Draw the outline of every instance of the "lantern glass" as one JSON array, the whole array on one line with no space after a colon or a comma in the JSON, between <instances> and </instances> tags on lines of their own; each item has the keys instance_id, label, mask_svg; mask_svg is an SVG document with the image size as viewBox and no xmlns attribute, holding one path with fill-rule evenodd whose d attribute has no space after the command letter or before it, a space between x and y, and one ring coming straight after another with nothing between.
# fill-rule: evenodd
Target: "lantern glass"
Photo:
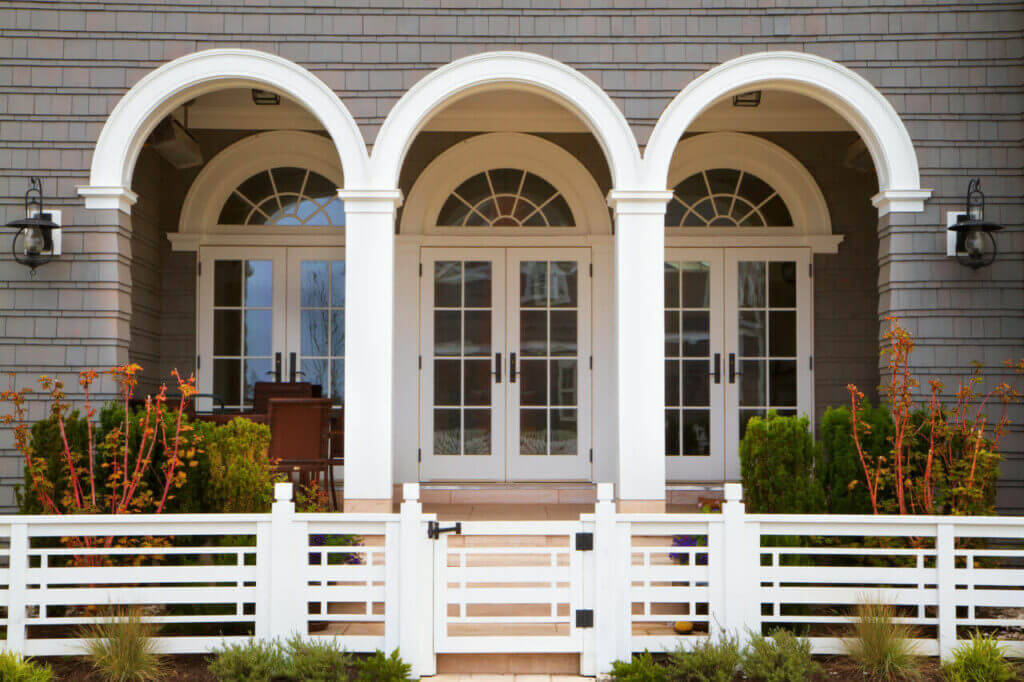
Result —
<instances>
[{"instance_id":1,"label":"lantern glass","mask_svg":"<svg viewBox=\"0 0 1024 682\"><path fill-rule=\"evenodd\" d=\"M45 238L40 227L32 227L26 229L24 240L24 253L29 256L37 256L41 254L45 247Z\"/></svg>"}]
</instances>

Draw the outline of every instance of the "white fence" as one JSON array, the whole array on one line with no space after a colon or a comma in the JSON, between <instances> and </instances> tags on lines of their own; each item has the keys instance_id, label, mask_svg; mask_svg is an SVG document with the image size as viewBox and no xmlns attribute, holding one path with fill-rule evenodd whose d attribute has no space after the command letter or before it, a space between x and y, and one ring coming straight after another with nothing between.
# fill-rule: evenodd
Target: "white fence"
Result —
<instances>
[{"instance_id":1,"label":"white fence","mask_svg":"<svg viewBox=\"0 0 1024 682\"><path fill-rule=\"evenodd\" d=\"M579 653L581 673L596 674L632 652L686 646L723 631L742 635L783 626L811 639L816 653L839 652L855 605L879 599L896 606L900 619L919 627L923 654L946 654L975 627L994 633L1012 655L1024 656L1024 518L890 517L749 515L744 512L738 485L727 485L722 514L619 514L615 509L610 485L599 484L597 509L576 521L466 522L457 531L435 533L436 518L422 512L416 484L409 484L400 514L296 514L288 485L279 486L273 513L260 515L0 517L0 626L5 632L4 647L32 655L74 654L82 650L79 627L109 617L111 607L135 605L161 627L160 646L169 653L205 652L229 642L290 636L335 637L348 651L400 650L420 676L434 673L437 653ZM679 636L672 627L678 620L693 624L693 632ZM88 539L86 548L69 545L68 538Z\"/></svg>"}]
</instances>

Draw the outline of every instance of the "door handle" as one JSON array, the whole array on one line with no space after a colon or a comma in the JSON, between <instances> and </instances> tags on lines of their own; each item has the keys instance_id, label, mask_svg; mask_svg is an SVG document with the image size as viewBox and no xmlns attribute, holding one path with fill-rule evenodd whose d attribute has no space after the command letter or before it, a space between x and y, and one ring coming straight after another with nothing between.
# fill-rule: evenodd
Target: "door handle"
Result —
<instances>
[{"instance_id":1,"label":"door handle","mask_svg":"<svg viewBox=\"0 0 1024 682\"><path fill-rule=\"evenodd\" d=\"M269 371L265 372L274 376L276 382L279 383L281 382L282 374L282 353L278 351L275 355L275 365L274 370Z\"/></svg>"},{"instance_id":2,"label":"door handle","mask_svg":"<svg viewBox=\"0 0 1024 682\"><path fill-rule=\"evenodd\" d=\"M502 383L502 357L500 352L495 353L495 370L493 373L495 377L495 383Z\"/></svg>"},{"instance_id":3,"label":"door handle","mask_svg":"<svg viewBox=\"0 0 1024 682\"><path fill-rule=\"evenodd\" d=\"M713 366L714 368L710 375L714 377L714 384L721 384L721 353L715 353L713 359Z\"/></svg>"},{"instance_id":4,"label":"door handle","mask_svg":"<svg viewBox=\"0 0 1024 682\"><path fill-rule=\"evenodd\" d=\"M509 383L516 383L517 374L516 363L516 353L512 352L510 354L510 358Z\"/></svg>"},{"instance_id":5,"label":"door handle","mask_svg":"<svg viewBox=\"0 0 1024 682\"><path fill-rule=\"evenodd\" d=\"M730 353L729 356L728 361L729 383L734 385L736 376L740 375L743 373L736 370L736 360L735 353Z\"/></svg>"},{"instance_id":6,"label":"door handle","mask_svg":"<svg viewBox=\"0 0 1024 682\"><path fill-rule=\"evenodd\" d=\"M289 361L290 365L289 374L289 379L292 384L296 381L297 368L296 363L296 352L291 352L289 355Z\"/></svg>"}]
</instances>

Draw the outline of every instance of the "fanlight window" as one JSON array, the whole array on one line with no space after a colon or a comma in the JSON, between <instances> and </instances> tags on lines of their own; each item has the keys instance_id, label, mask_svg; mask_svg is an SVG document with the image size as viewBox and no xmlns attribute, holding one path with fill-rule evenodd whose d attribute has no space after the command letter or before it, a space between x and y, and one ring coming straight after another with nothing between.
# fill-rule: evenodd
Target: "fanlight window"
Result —
<instances>
[{"instance_id":1,"label":"fanlight window","mask_svg":"<svg viewBox=\"0 0 1024 682\"><path fill-rule=\"evenodd\" d=\"M701 171L680 182L673 190L673 197L667 208L666 227L788 227L793 225L791 215L784 201L772 187L755 175L741 170L720 168Z\"/></svg>"},{"instance_id":2,"label":"fanlight window","mask_svg":"<svg viewBox=\"0 0 1024 682\"><path fill-rule=\"evenodd\" d=\"M573 215L564 197L549 183L535 174L519 169L502 168L489 170L474 176L459 185L446 201L440 212L437 223L441 226L476 227L575 227Z\"/></svg>"},{"instance_id":3,"label":"fanlight window","mask_svg":"<svg viewBox=\"0 0 1024 682\"><path fill-rule=\"evenodd\" d=\"M343 204L337 196L337 185L320 174L307 169L291 167L275 167L253 175L236 188L225 202L218 220L219 224L293 226L343 226L345 222Z\"/></svg>"}]
</instances>

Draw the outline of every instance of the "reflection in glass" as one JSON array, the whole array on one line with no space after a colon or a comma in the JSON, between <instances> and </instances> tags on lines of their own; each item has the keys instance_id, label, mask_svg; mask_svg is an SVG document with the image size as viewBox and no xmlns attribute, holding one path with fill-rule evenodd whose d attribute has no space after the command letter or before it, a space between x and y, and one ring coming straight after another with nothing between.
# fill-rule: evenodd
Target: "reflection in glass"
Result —
<instances>
[{"instance_id":1,"label":"reflection in glass","mask_svg":"<svg viewBox=\"0 0 1024 682\"><path fill-rule=\"evenodd\" d=\"M463 413L465 428L465 434L464 455L486 455L491 453L491 409L466 409Z\"/></svg>"},{"instance_id":2,"label":"reflection in glass","mask_svg":"<svg viewBox=\"0 0 1024 682\"><path fill-rule=\"evenodd\" d=\"M740 406L762 406L766 404L766 381L765 362L761 360L743 360L738 363L741 374L739 378L740 388Z\"/></svg>"},{"instance_id":3,"label":"reflection in glass","mask_svg":"<svg viewBox=\"0 0 1024 682\"><path fill-rule=\"evenodd\" d=\"M461 360L441 360L434 360L434 405L440 405L457 406L461 404L460 390L461 386Z\"/></svg>"},{"instance_id":4,"label":"reflection in glass","mask_svg":"<svg viewBox=\"0 0 1024 682\"><path fill-rule=\"evenodd\" d=\"M335 260L331 262L331 285L332 287L331 300L332 305L336 307L344 307L345 303L345 294L346 266L344 260Z\"/></svg>"},{"instance_id":5,"label":"reflection in glass","mask_svg":"<svg viewBox=\"0 0 1024 682\"><path fill-rule=\"evenodd\" d=\"M710 411L705 409L684 409L682 412L683 422L682 426L683 454L689 456L709 456L711 451L710 446Z\"/></svg>"},{"instance_id":6,"label":"reflection in glass","mask_svg":"<svg viewBox=\"0 0 1024 682\"><path fill-rule=\"evenodd\" d=\"M765 355L766 347L765 338L766 334L765 311L739 311L739 348L741 356L750 357L761 357Z\"/></svg>"},{"instance_id":7,"label":"reflection in glass","mask_svg":"<svg viewBox=\"0 0 1024 682\"><path fill-rule=\"evenodd\" d=\"M461 453L460 409L437 409L433 411L434 424L433 452L437 455L457 455Z\"/></svg>"},{"instance_id":8,"label":"reflection in glass","mask_svg":"<svg viewBox=\"0 0 1024 682\"><path fill-rule=\"evenodd\" d=\"M330 304L329 295L330 278L328 261L302 261L301 266L301 307L325 307Z\"/></svg>"},{"instance_id":9,"label":"reflection in glass","mask_svg":"<svg viewBox=\"0 0 1024 682\"><path fill-rule=\"evenodd\" d=\"M547 262L543 261L520 262L520 306L526 308L547 307Z\"/></svg>"},{"instance_id":10,"label":"reflection in glass","mask_svg":"<svg viewBox=\"0 0 1024 682\"><path fill-rule=\"evenodd\" d=\"M550 307L577 307L577 283L578 265L576 261L568 261L560 262L556 261L550 263L551 273L550 292Z\"/></svg>"},{"instance_id":11,"label":"reflection in glass","mask_svg":"<svg viewBox=\"0 0 1024 682\"><path fill-rule=\"evenodd\" d=\"M547 409L520 409L520 454L527 455L547 454Z\"/></svg>"},{"instance_id":12,"label":"reflection in glass","mask_svg":"<svg viewBox=\"0 0 1024 682\"><path fill-rule=\"evenodd\" d=\"M708 308L710 304L710 263L693 261L684 263L682 275L682 306L688 308Z\"/></svg>"},{"instance_id":13,"label":"reflection in glass","mask_svg":"<svg viewBox=\"0 0 1024 682\"><path fill-rule=\"evenodd\" d=\"M683 355L691 357L707 356L709 352L709 338L710 330L709 317L710 313L706 311L684 311L682 316L683 334Z\"/></svg>"},{"instance_id":14,"label":"reflection in glass","mask_svg":"<svg viewBox=\"0 0 1024 682\"><path fill-rule=\"evenodd\" d=\"M680 361L673 359L668 359L665 364L666 368L665 375L665 400L666 406L677 406L681 405L680 399L681 395L680 390Z\"/></svg>"},{"instance_id":15,"label":"reflection in glass","mask_svg":"<svg viewBox=\"0 0 1024 682\"><path fill-rule=\"evenodd\" d=\"M550 455L573 455L578 454L578 412L573 409L557 409L550 412L551 425L550 430Z\"/></svg>"},{"instance_id":16,"label":"reflection in glass","mask_svg":"<svg viewBox=\"0 0 1024 682\"><path fill-rule=\"evenodd\" d=\"M738 296L738 305L742 308L760 308L765 307L765 262L742 261L738 263L738 278L737 282Z\"/></svg>"},{"instance_id":17,"label":"reflection in glass","mask_svg":"<svg viewBox=\"0 0 1024 682\"><path fill-rule=\"evenodd\" d=\"M490 262L467 262L464 264L465 270L465 307L472 308L486 308L491 306L491 284L492 278Z\"/></svg>"},{"instance_id":18,"label":"reflection in glass","mask_svg":"<svg viewBox=\"0 0 1024 682\"><path fill-rule=\"evenodd\" d=\"M683 404L687 406L710 406L710 362L706 360L685 360L683 364Z\"/></svg>"},{"instance_id":19,"label":"reflection in glass","mask_svg":"<svg viewBox=\"0 0 1024 682\"><path fill-rule=\"evenodd\" d=\"M216 260L214 266L214 306L242 306L241 285L242 261L236 260Z\"/></svg>"},{"instance_id":20,"label":"reflection in glass","mask_svg":"<svg viewBox=\"0 0 1024 682\"><path fill-rule=\"evenodd\" d=\"M532 360L522 359L520 363L520 404L539 406L547 405L547 360Z\"/></svg>"},{"instance_id":21,"label":"reflection in glass","mask_svg":"<svg viewBox=\"0 0 1024 682\"><path fill-rule=\"evenodd\" d=\"M452 311L446 310L434 310L434 354L442 356L457 356L461 354L461 313L457 310Z\"/></svg>"},{"instance_id":22,"label":"reflection in glass","mask_svg":"<svg viewBox=\"0 0 1024 682\"><path fill-rule=\"evenodd\" d=\"M547 312L543 310L525 310L520 312L520 351L522 356L542 356L547 354Z\"/></svg>"},{"instance_id":23,"label":"reflection in glass","mask_svg":"<svg viewBox=\"0 0 1024 682\"><path fill-rule=\"evenodd\" d=\"M665 308L678 308L680 299L680 264L669 262L664 263L664 286Z\"/></svg>"},{"instance_id":24,"label":"reflection in glass","mask_svg":"<svg viewBox=\"0 0 1024 682\"><path fill-rule=\"evenodd\" d=\"M345 356L345 314L343 309L331 311L331 355L337 357Z\"/></svg>"},{"instance_id":25,"label":"reflection in glass","mask_svg":"<svg viewBox=\"0 0 1024 682\"><path fill-rule=\"evenodd\" d=\"M245 290L245 305L249 307L271 307L273 303L272 291L273 285L273 265L271 260L250 260L245 262L246 269Z\"/></svg>"},{"instance_id":26,"label":"reflection in glass","mask_svg":"<svg viewBox=\"0 0 1024 682\"><path fill-rule=\"evenodd\" d=\"M463 405L487 406L491 404L491 360L464 360L463 371L464 386L463 399Z\"/></svg>"},{"instance_id":27,"label":"reflection in glass","mask_svg":"<svg viewBox=\"0 0 1024 682\"><path fill-rule=\"evenodd\" d=\"M462 263L458 261L439 261L434 264L435 273L434 278L435 293L434 306L440 308L456 308L461 306L461 295Z\"/></svg>"},{"instance_id":28,"label":"reflection in glass","mask_svg":"<svg viewBox=\"0 0 1024 682\"><path fill-rule=\"evenodd\" d=\"M272 336L273 310L245 310L245 327L244 350L246 355L270 355L272 351Z\"/></svg>"},{"instance_id":29,"label":"reflection in glass","mask_svg":"<svg viewBox=\"0 0 1024 682\"><path fill-rule=\"evenodd\" d=\"M332 359L330 364L331 370L331 396L333 405L343 405L345 393L344 386L344 359Z\"/></svg>"},{"instance_id":30,"label":"reflection in glass","mask_svg":"<svg viewBox=\"0 0 1024 682\"><path fill-rule=\"evenodd\" d=\"M301 364L301 369L303 373L301 377L302 381L307 381L314 385L325 387L329 386L328 377L328 360L324 359L313 359L303 358Z\"/></svg>"},{"instance_id":31,"label":"reflection in glass","mask_svg":"<svg viewBox=\"0 0 1024 682\"><path fill-rule=\"evenodd\" d=\"M577 340L577 311L562 311L554 310L550 312L551 332L551 340L550 355L576 355L578 351Z\"/></svg>"},{"instance_id":32,"label":"reflection in glass","mask_svg":"<svg viewBox=\"0 0 1024 682\"><path fill-rule=\"evenodd\" d=\"M235 359L214 359L213 364L213 393L229 406L236 406L241 404L241 396L240 392L241 382L241 360Z\"/></svg>"},{"instance_id":33,"label":"reflection in glass","mask_svg":"<svg viewBox=\"0 0 1024 682\"><path fill-rule=\"evenodd\" d=\"M300 314L300 343L301 353L303 357L328 355L328 314L326 310L302 310Z\"/></svg>"},{"instance_id":34,"label":"reflection in glass","mask_svg":"<svg viewBox=\"0 0 1024 682\"><path fill-rule=\"evenodd\" d=\"M678 456L680 453L680 410L676 409L666 409L666 431L665 435L667 456Z\"/></svg>"},{"instance_id":35,"label":"reflection in glass","mask_svg":"<svg viewBox=\"0 0 1024 682\"><path fill-rule=\"evenodd\" d=\"M669 310L665 312L665 353L667 357L679 357L681 354L681 342L680 323L681 315L679 311Z\"/></svg>"},{"instance_id":36,"label":"reflection in glass","mask_svg":"<svg viewBox=\"0 0 1024 682\"><path fill-rule=\"evenodd\" d=\"M465 323L465 331L464 352L465 356L488 356L491 352L491 310L468 310L464 313Z\"/></svg>"},{"instance_id":37,"label":"reflection in glass","mask_svg":"<svg viewBox=\"0 0 1024 682\"><path fill-rule=\"evenodd\" d=\"M272 367L271 358L247 358L244 362L245 381L244 385L245 405L251 405L253 400L253 392L254 384L259 381L266 381L270 375Z\"/></svg>"},{"instance_id":38,"label":"reflection in glass","mask_svg":"<svg viewBox=\"0 0 1024 682\"><path fill-rule=\"evenodd\" d=\"M796 263L792 261L769 262L769 305L774 308L796 308Z\"/></svg>"},{"instance_id":39,"label":"reflection in glass","mask_svg":"<svg viewBox=\"0 0 1024 682\"><path fill-rule=\"evenodd\" d=\"M575 406L577 402L577 359L569 360L550 360L550 384L551 390L550 405Z\"/></svg>"}]
</instances>

